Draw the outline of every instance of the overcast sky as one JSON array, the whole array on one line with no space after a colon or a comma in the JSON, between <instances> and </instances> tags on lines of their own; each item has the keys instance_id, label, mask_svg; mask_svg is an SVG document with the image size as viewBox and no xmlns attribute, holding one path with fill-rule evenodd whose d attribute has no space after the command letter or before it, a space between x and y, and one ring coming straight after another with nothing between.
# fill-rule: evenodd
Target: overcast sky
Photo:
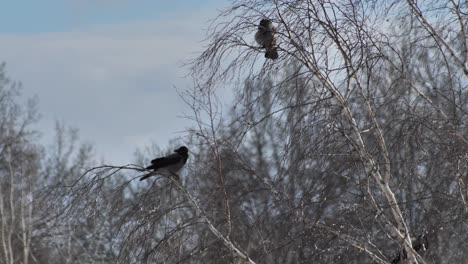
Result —
<instances>
[{"instance_id":1,"label":"overcast sky","mask_svg":"<svg viewBox=\"0 0 468 264\"><path fill-rule=\"evenodd\" d=\"M36 127L43 133L43 143L50 143L54 130L54 121L58 120L79 129L81 139L95 144L97 158L104 158L108 163L123 164L133 161L133 154L136 149L155 142L164 150L169 139L186 135L182 132L192 125L188 120L177 117L190 112L180 99L174 86L182 90L191 86L191 80L183 77L188 73L182 66L183 61L196 56L202 49L204 35L208 20L215 17L218 10L226 5L224 1L214 0L195 1L121 0L32 0L28 1L7 1L3 3L0 18L0 60L7 63L7 74L11 79L22 81L24 97L38 96L41 121Z\"/></svg>"}]
</instances>

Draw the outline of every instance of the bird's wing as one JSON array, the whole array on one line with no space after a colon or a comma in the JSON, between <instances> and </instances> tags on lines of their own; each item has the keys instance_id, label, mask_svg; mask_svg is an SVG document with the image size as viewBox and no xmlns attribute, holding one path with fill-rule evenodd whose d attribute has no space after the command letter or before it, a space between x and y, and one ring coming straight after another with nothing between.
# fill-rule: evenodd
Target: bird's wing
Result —
<instances>
[{"instance_id":1,"label":"bird's wing","mask_svg":"<svg viewBox=\"0 0 468 264\"><path fill-rule=\"evenodd\" d=\"M262 37L262 33L261 31L257 31L254 37L256 42L260 45L262 45L263 47L264 43L263 44L264 41Z\"/></svg>"},{"instance_id":2,"label":"bird's wing","mask_svg":"<svg viewBox=\"0 0 468 264\"><path fill-rule=\"evenodd\" d=\"M151 161L152 165L149 167L155 168L155 169L179 163L182 159L183 157L180 155L176 153L164 157L155 159Z\"/></svg>"}]
</instances>

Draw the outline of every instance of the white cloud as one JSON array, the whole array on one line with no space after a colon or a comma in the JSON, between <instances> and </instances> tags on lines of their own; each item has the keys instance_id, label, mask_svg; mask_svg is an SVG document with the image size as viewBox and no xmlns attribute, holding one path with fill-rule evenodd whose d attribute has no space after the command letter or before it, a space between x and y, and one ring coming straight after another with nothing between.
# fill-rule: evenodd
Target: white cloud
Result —
<instances>
[{"instance_id":1,"label":"white cloud","mask_svg":"<svg viewBox=\"0 0 468 264\"><path fill-rule=\"evenodd\" d=\"M202 47L200 41L203 37L205 22L212 14L204 15L198 12L196 16L183 14L170 20L158 21L141 21L115 25L102 25L76 32L67 32L24 34L0 34L0 61L7 61L7 70L12 79L22 81L24 85L24 96L39 95L39 108L43 118L38 127L43 131L45 140L50 140L53 133L53 120L63 121L80 129L81 138L90 141L96 145L98 154L113 163L129 163L135 148L154 141L164 146L169 139L182 134L178 133L191 125L188 121L176 117L190 111L179 98L173 86L185 88L192 84L190 80L181 78L188 73L181 66L181 62L193 57Z\"/></svg>"}]
</instances>

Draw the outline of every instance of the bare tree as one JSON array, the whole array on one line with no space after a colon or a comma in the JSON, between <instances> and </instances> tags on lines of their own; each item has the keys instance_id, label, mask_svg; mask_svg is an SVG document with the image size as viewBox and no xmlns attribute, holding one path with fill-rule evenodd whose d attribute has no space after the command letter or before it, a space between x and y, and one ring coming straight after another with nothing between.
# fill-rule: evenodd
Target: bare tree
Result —
<instances>
[{"instance_id":1,"label":"bare tree","mask_svg":"<svg viewBox=\"0 0 468 264\"><path fill-rule=\"evenodd\" d=\"M258 106L268 100L264 115L252 120L247 120L238 126L242 134L269 133L260 125L276 115L287 116L287 121L294 122L287 131L286 139L294 147L281 149L281 159L296 163L303 160L305 166L317 169L325 167L332 177L344 178L356 184L349 189L336 185L331 189L354 193L351 202L376 218L370 223L376 230L369 230L362 218L352 213L355 222L346 223L348 234L331 226L332 220L327 220L324 227L317 225L316 219L303 216L303 220L311 228L321 227L328 233L336 235L359 251L363 251L376 262L385 262L388 255L377 243L381 239L392 240L401 245L411 263L425 263L424 259L413 250L412 236L423 229L415 219L419 199L434 199L436 192L424 182L432 177L432 164L427 164L441 154L441 150L450 148L452 156L439 160L447 166L439 173L445 175L443 183L458 186L460 195L456 197L463 209L466 187L460 177L466 169L466 153L468 148L466 130L466 60L459 60L466 55L466 4L451 2L440 4L441 8L432 8L431 3L420 7L413 1L407 1L407 5L397 2L335 1L331 2L317 1L237 1L214 21L207 50L193 64L193 72L200 91L208 98L217 85L250 76L259 81L256 85L244 88L239 100L241 103L256 88L260 94L253 104ZM258 50L250 37L258 21L266 17L276 23L280 60L259 65ZM303 78L309 84L306 93L294 86L283 89L286 82ZM281 80L274 81L269 90L261 89L261 83L281 73ZM275 151L262 141L256 146L248 145L252 149L270 152ZM281 94L302 100L297 104L282 102ZM238 114L243 118L260 113L258 107ZM266 184L272 193L281 194L274 184ZM295 63L300 64L297 71L287 71ZM289 176L286 180L293 186L297 178ZM432 132L444 133L444 137L429 136ZM408 189L399 191L406 180ZM329 157L319 161L310 157ZM440 87L441 82L448 84L447 89ZM409 181L407 174L419 180ZM447 107L455 114L450 116ZM304 142L301 137L311 139ZM436 61L437 68L431 66ZM331 218L336 220L336 212Z\"/></svg>"},{"instance_id":2,"label":"bare tree","mask_svg":"<svg viewBox=\"0 0 468 264\"><path fill-rule=\"evenodd\" d=\"M123 166L102 165L87 171L80 169L81 177L60 168L61 161L50 167L58 175L71 175L54 188L56 200L49 203L58 223L63 223L61 240L69 244L60 251L67 261L150 263L155 262L184 263L390 263L460 263L466 259L467 235L468 128L468 92L466 52L466 3L448 2L348 1L240 1L234 2L211 23L206 50L191 64L195 85L181 95L193 112L187 118L195 122L185 143L191 149L189 163L179 182L168 175L161 175L146 182L136 181L152 157L164 154L157 148L137 154L137 163ZM262 18L272 21L275 29L277 60L263 59L264 48L255 43L255 33ZM227 115L217 98L222 87L232 88L236 94L232 109ZM57 161L68 156L66 150L57 153Z\"/></svg>"},{"instance_id":3,"label":"bare tree","mask_svg":"<svg viewBox=\"0 0 468 264\"><path fill-rule=\"evenodd\" d=\"M38 137L35 132L28 127L38 118L35 111L35 100L30 100L25 108L18 101L21 87L21 83L11 82L5 74L5 64L1 64L0 69L0 185L0 218L1 224L0 237L1 243L0 258L2 263L29 263L35 260L32 248L33 226L33 213L34 185L37 180L36 176L39 169L39 160L40 148L32 142Z\"/></svg>"},{"instance_id":4,"label":"bare tree","mask_svg":"<svg viewBox=\"0 0 468 264\"><path fill-rule=\"evenodd\" d=\"M109 241L110 231L105 225L108 215L103 212L94 212L88 216L81 215L78 217L69 219L65 213L69 205L66 201L71 198L64 186L70 186L87 170L95 164L92 145L80 142L77 128L68 127L56 121L54 141L46 147L42 159L42 169L37 176L42 180L36 187L35 197L37 197L35 205L36 210L35 219L35 233L34 240L36 245L40 245L37 255L40 263L74 263L113 260L111 251L105 250ZM77 205L77 210L85 208Z\"/></svg>"}]
</instances>

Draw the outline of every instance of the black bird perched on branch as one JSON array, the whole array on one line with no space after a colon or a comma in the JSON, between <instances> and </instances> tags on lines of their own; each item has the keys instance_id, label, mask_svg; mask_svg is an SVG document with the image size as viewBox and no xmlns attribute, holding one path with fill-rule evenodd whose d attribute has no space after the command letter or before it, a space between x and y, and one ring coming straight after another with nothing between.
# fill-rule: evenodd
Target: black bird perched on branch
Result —
<instances>
[{"instance_id":1,"label":"black bird perched on branch","mask_svg":"<svg viewBox=\"0 0 468 264\"><path fill-rule=\"evenodd\" d=\"M419 254L420 254L428 250L429 244L428 238L427 238L426 234L422 234L417 237L413 242L412 240L413 249ZM396 264L401 263L401 261L407 259L407 253L405 249L402 250L402 251L398 253L391 263Z\"/></svg>"},{"instance_id":2,"label":"black bird perched on branch","mask_svg":"<svg viewBox=\"0 0 468 264\"><path fill-rule=\"evenodd\" d=\"M278 54L276 41L276 37L275 35L276 31L271 20L267 19L262 19L258 27L258 31L256 32L255 37L256 42L264 48L266 49L265 58L268 58L274 60L278 58Z\"/></svg>"},{"instance_id":3,"label":"black bird perched on branch","mask_svg":"<svg viewBox=\"0 0 468 264\"><path fill-rule=\"evenodd\" d=\"M146 167L146 170L153 170L153 171L143 176L140 181L148 178L155 175L160 174L173 174L177 175L177 174L182 168L186 163L189 156L188 153L188 147L182 146L175 150L173 154L163 157L157 158L152 160L150 166Z\"/></svg>"}]
</instances>

